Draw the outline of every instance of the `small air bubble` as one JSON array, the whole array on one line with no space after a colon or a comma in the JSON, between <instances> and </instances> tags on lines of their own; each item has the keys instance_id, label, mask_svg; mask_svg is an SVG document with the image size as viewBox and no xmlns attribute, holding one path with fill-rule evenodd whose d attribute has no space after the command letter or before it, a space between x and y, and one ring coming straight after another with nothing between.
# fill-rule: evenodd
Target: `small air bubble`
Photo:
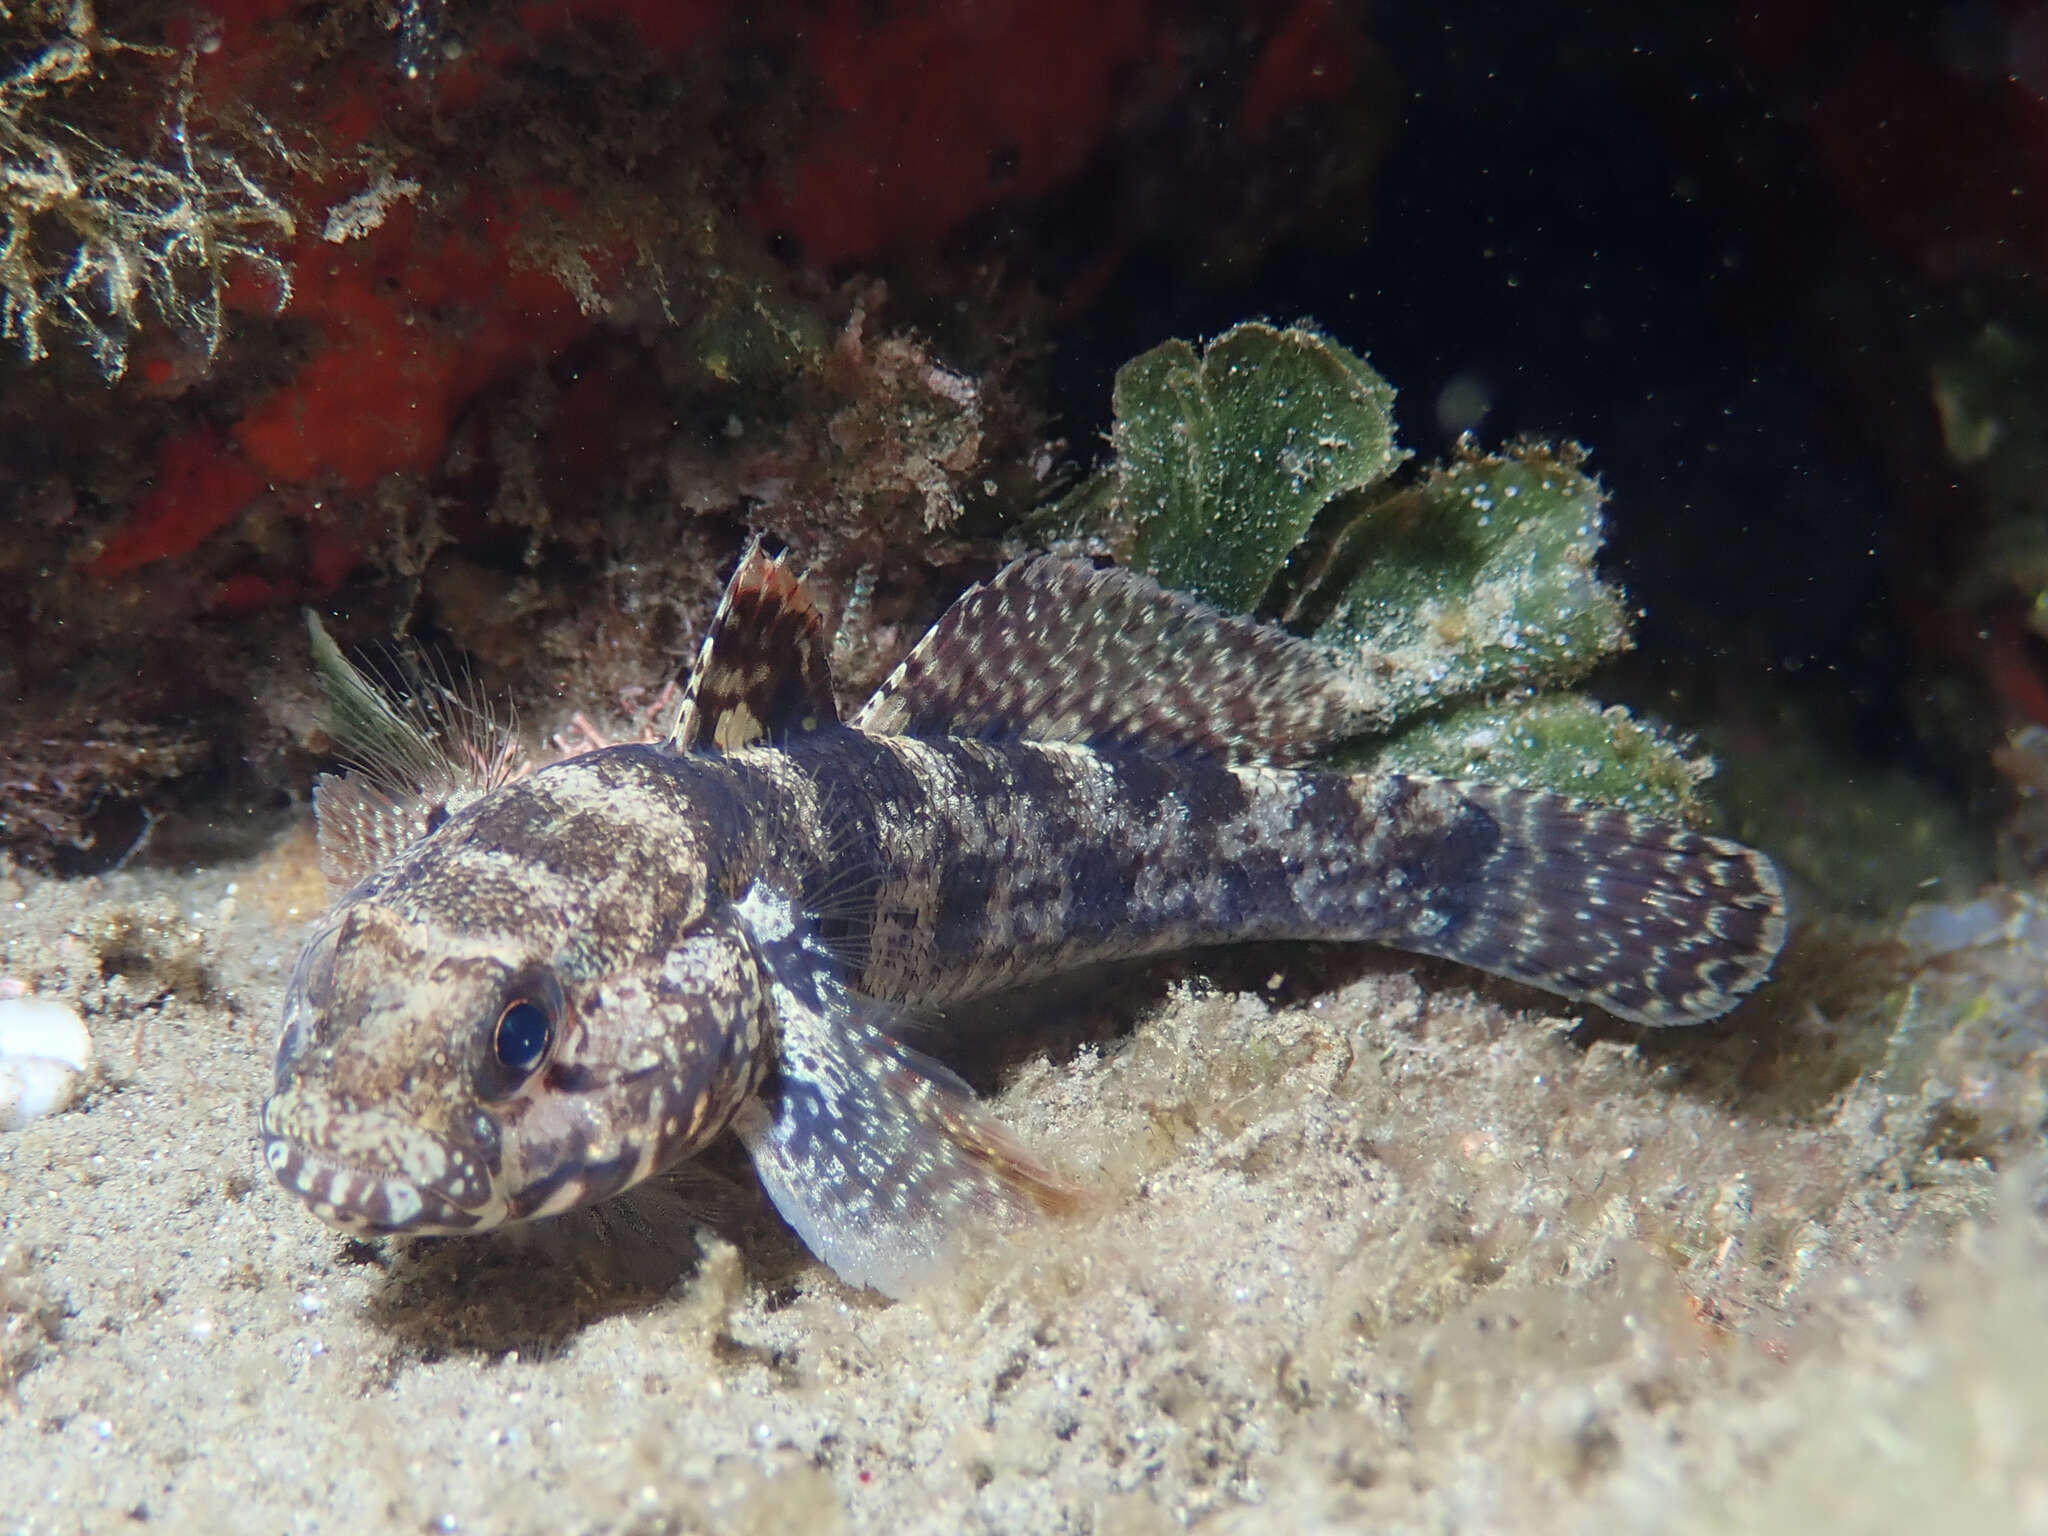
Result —
<instances>
[{"instance_id":1,"label":"small air bubble","mask_svg":"<svg viewBox=\"0 0 2048 1536\"><path fill-rule=\"evenodd\" d=\"M1440 389L1434 402L1434 412L1440 430L1453 437L1475 429L1492 408L1494 391L1489 381L1476 372L1464 371L1455 375Z\"/></svg>"}]
</instances>

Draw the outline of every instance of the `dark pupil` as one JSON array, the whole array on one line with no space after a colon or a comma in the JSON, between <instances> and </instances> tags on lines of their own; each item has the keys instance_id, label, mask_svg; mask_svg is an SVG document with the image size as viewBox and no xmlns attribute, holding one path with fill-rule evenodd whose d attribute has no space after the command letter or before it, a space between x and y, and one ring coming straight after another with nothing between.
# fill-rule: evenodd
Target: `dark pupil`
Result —
<instances>
[{"instance_id":1,"label":"dark pupil","mask_svg":"<svg viewBox=\"0 0 2048 1536\"><path fill-rule=\"evenodd\" d=\"M539 1063L549 1044L550 1024L547 1014L532 1001L518 1001L509 1006L500 1017L495 1034L494 1046L497 1057L504 1066L515 1071L529 1071Z\"/></svg>"}]
</instances>

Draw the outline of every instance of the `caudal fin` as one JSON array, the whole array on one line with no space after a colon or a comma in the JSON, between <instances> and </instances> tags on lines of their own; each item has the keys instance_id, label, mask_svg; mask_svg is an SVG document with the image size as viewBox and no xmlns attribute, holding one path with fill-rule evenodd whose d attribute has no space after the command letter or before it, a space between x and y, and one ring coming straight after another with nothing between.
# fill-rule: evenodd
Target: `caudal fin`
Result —
<instances>
[{"instance_id":1,"label":"caudal fin","mask_svg":"<svg viewBox=\"0 0 2048 1536\"><path fill-rule=\"evenodd\" d=\"M1462 784L1459 792L1496 822L1500 833L1492 854L1437 906L1457 915L1437 932L1388 936L1398 946L1447 958L1601 1007L1623 1018L1653 1026L1694 1025L1723 1015L1766 978L1786 938L1783 884L1771 859L1745 846L1612 807L1592 805L1541 792Z\"/></svg>"}]
</instances>

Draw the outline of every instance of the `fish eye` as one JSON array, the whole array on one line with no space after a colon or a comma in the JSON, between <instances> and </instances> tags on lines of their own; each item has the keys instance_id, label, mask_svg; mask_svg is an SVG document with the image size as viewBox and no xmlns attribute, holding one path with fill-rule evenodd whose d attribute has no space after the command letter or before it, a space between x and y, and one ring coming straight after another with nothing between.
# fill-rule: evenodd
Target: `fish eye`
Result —
<instances>
[{"instance_id":1,"label":"fish eye","mask_svg":"<svg viewBox=\"0 0 2048 1536\"><path fill-rule=\"evenodd\" d=\"M512 1073L526 1074L538 1067L552 1043L553 1021L548 1011L535 1000L522 998L509 1003L500 1015L493 1032L493 1050L498 1062Z\"/></svg>"}]
</instances>

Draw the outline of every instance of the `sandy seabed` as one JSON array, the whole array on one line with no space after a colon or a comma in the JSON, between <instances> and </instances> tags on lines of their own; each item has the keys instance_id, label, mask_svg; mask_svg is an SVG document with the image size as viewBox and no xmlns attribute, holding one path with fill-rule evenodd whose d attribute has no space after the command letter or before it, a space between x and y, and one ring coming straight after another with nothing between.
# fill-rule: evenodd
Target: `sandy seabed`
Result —
<instances>
[{"instance_id":1,"label":"sandy seabed","mask_svg":"<svg viewBox=\"0 0 2048 1536\"><path fill-rule=\"evenodd\" d=\"M1397 957L1274 947L1140 997L1101 1043L1023 1059L1003 1080L1003 1116L1103 1196L1092 1214L999 1244L901 1304L846 1289L802 1254L730 1158L677 1196L535 1237L366 1245L320 1228L262 1172L252 1139L286 971L318 896L302 831L257 861L180 876L144 871L68 883L0 871L0 963L7 978L76 1006L96 1035L98 1071L74 1107L0 1139L0 1532L982 1532L1689 1530L2048 1531L2048 1252L2038 1170L1963 1169L1934 1188L1903 1189L1882 1103L1866 1087L1821 1091L1827 1030L1769 998L1713 1030L1653 1036L1549 1016L1540 998Z\"/></svg>"}]
</instances>

